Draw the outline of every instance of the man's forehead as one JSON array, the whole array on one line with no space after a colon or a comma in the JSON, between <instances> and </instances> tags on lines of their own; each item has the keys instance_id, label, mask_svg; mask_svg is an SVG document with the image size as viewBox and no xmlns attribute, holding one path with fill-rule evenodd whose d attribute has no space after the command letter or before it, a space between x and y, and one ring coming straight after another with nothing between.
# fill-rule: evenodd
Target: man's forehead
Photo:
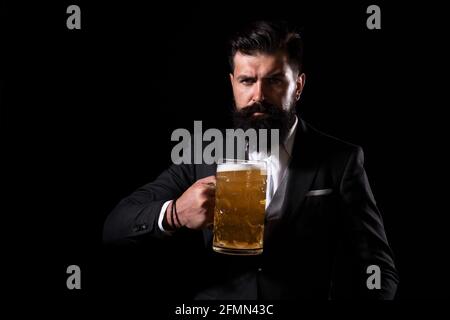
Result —
<instances>
[{"instance_id":1,"label":"man's forehead","mask_svg":"<svg viewBox=\"0 0 450 320\"><path fill-rule=\"evenodd\" d=\"M276 73L285 71L286 67L288 67L288 62L287 55L281 52L273 54L260 53L256 53L251 55L237 52L234 57L234 72L237 73L257 72L272 73Z\"/></svg>"}]
</instances>

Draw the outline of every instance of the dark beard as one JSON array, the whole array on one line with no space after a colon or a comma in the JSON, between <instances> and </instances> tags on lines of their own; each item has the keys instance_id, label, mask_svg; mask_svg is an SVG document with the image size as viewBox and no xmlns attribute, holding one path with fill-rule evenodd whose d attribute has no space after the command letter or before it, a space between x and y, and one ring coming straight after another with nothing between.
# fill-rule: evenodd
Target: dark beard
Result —
<instances>
[{"instance_id":1,"label":"dark beard","mask_svg":"<svg viewBox=\"0 0 450 320\"><path fill-rule=\"evenodd\" d=\"M233 121L235 129L239 128L245 130L252 128L258 131L258 129L268 129L268 135L270 138L270 129L279 129L279 134L280 142L284 142L290 129L295 121L295 108L291 108L291 110L287 111L282 108L266 102L256 103L245 107L240 110L235 109L233 113ZM261 116L252 116L256 112L266 113Z\"/></svg>"}]
</instances>

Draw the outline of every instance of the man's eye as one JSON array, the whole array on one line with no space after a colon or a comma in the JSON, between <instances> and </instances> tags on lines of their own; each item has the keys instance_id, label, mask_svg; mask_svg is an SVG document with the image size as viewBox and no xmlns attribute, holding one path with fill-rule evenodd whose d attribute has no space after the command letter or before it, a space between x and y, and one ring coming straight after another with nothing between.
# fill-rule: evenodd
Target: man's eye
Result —
<instances>
[{"instance_id":1,"label":"man's eye","mask_svg":"<svg viewBox=\"0 0 450 320\"><path fill-rule=\"evenodd\" d=\"M255 82L251 79L243 79L239 82L242 84L246 85L250 85L254 83Z\"/></svg>"},{"instance_id":2,"label":"man's eye","mask_svg":"<svg viewBox=\"0 0 450 320\"><path fill-rule=\"evenodd\" d=\"M271 84L278 85L282 83L282 80L278 78L269 78L269 83Z\"/></svg>"}]
</instances>

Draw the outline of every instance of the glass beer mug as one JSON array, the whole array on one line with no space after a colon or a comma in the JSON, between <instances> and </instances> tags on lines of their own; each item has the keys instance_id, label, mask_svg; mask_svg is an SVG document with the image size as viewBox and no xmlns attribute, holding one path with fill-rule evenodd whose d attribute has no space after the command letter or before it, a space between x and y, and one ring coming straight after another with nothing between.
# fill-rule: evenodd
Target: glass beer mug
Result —
<instances>
[{"instance_id":1,"label":"glass beer mug","mask_svg":"<svg viewBox=\"0 0 450 320\"><path fill-rule=\"evenodd\" d=\"M267 175L266 164L264 161L230 160L227 159L217 165L216 184L216 194L214 216L214 227L213 250L220 253L240 255L254 255L261 254L263 250L263 242L266 198L266 187Z\"/></svg>"}]
</instances>

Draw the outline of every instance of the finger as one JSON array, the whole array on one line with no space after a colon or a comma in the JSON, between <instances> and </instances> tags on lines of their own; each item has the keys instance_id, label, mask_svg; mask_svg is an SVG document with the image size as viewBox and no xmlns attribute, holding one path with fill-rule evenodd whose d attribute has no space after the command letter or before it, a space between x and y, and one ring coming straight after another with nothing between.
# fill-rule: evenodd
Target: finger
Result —
<instances>
[{"instance_id":1,"label":"finger","mask_svg":"<svg viewBox=\"0 0 450 320\"><path fill-rule=\"evenodd\" d=\"M216 178L213 174L212 176L209 176L198 180L198 182L202 183L203 184L210 184L215 185L216 183Z\"/></svg>"},{"instance_id":2,"label":"finger","mask_svg":"<svg viewBox=\"0 0 450 320\"><path fill-rule=\"evenodd\" d=\"M209 198L215 198L216 188L215 186L209 185L203 185L202 188L202 194L208 197Z\"/></svg>"},{"instance_id":3,"label":"finger","mask_svg":"<svg viewBox=\"0 0 450 320\"><path fill-rule=\"evenodd\" d=\"M216 190L216 186L211 184L206 184L208 185L202 185L202 189L204 194L209 195L215 195Z\"/></svg>"},{"instance_id":4,"label":"finger","mask_svg":"<svg viewBox=\"0 0 450 320\"><path fill-rule=\"evenodd\" d=\"M209 184L203 184L202 187L204 193L210 195L214 195L216 190L216 185L212 183L207 183Z\"/></svg>"}]
</instances>

